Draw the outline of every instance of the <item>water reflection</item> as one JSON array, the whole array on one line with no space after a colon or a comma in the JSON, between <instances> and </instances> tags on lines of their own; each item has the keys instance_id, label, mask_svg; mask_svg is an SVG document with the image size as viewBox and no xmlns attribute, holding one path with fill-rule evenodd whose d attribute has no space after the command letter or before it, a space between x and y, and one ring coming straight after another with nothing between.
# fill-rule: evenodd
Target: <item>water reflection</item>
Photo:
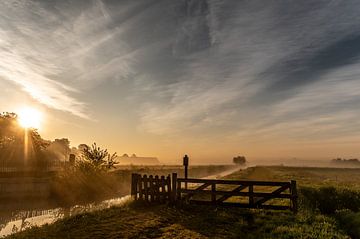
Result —
<instances>
[{"instance_id":1,"label":"water reflection","mask_svg":"<svg viewBox=\"0 0 360 239\"><path fill-rule=\"evenodd\" d=\"M115 206L123 206L126 202L130 200L131 196L127 194L127 196L106 200L99 203L94 203L83 205L78 205L68 208L57 208L46 210L26 210L22 211L14 212L9 215L0 215L0 237L2 237L18 232L22 231L33 226L40 226L46 224L50 224L62 218L75 215L86 212L90 212L94 211L101 210Z\"/></svg>"}]
</instances>

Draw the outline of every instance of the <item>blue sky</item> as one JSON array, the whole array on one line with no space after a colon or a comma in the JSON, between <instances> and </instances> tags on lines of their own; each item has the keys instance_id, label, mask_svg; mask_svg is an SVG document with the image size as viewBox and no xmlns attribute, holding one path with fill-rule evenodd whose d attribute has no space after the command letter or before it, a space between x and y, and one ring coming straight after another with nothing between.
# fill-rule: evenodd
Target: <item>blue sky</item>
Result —
<instances>
[{"instance_id":1,"label":"blue sky","mask_svg":"<svg viewBox=\"0 0 360 239\"><path fill-rule=\"evenodd\" d=\"M200 162L218 162L230 160L232 155L243 154L259 158L274 157L327 158L341 156L358 158L360 102L360 13L360 3L356 1L222 1L218 0L178 1L130 1L1 1L0 6L0 106L3 111L11 111L22 105L31 105L44 111L47 118L41 131L46 138L67 137L75 144L97 141L115 151L159 156L164 162L171 162L185 153L189 153Z\"/></svg>"}]
</instances>

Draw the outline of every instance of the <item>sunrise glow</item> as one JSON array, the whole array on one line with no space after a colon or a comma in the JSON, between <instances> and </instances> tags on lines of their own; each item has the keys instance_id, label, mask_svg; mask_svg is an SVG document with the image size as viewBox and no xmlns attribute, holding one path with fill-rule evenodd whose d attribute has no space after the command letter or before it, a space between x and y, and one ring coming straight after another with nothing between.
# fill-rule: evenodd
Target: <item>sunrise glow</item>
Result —
<instances>
[{"instance_id":1,"label":"sunrise glow","mask_svg":"<svg viewBox=\"0 0 360 239\"><path fill-rule=\"evenodd\" d=\"M42 116L41 112L34 108L28 107L26 107L19 110L18 115L19 118L18 119L20 125L24 128L36 128L36 129L40 128L41 124Z\"/></svg>"}]
</instances>

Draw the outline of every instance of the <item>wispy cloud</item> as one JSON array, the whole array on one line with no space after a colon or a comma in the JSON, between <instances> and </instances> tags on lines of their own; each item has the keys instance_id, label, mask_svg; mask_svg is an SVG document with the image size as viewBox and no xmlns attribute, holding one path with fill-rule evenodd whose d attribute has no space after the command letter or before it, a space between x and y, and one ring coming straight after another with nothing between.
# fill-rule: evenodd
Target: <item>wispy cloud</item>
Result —
<instances>
[{"instance_id":1,"label":"wispy cloud","mask_svg":"<svg viewBox=\"0 0 360 239\"><path fill-rule=\"evenodd\" d=\"M14 82L35 99L52 108L68 112L84 118L90 113L86 106L103 97L110 97L109 108L116 109L121 106L122 110L136 119L133 123L140 131L160 135L177 135L187 132L200 132L205 138L210 134L233 137L249 140L274 137L313 138L323 139L330 136L350 136L360 128L355 119L360 116L359 108L359 93L360 36L355 33L360 31L360 4L356 1L318 1L311 4L307 2L233 1L201 0L195 1L143 1L101 2L57 1L46 3L28 1L22 2L1 3L0 32L0 75L3 79ZM105 109L99 107L94 110L101 111Z\"/></svg>"},{"instance_id":2,"label":"wispy cloud","mask_svg":"<svg viewBox=\"0 0 360 239\"><path fill-rule=\"evenodd\" d=\"M114 40L114 32L108 29L111 19L104 4L100 1L89 2L87 6L81 6L76 9L71 9L72 5L64 6L54 2L54 6L50 9L40 2L26 1L12 1L1 3L0 36L0 53L2 57L0 61L0 78L13 82L37 101L51 108L71 113L79 117L88 118L91 113L86 110L86 103L78 99L78 95L83 94L82 89L97 82L108 79L108 74L120 68L124 75L128 75L130 70L124 57L120 58L116 55L120 54L121 42ZM112 55L112 51L117 52Z\"/></svg>"}]
</instances>

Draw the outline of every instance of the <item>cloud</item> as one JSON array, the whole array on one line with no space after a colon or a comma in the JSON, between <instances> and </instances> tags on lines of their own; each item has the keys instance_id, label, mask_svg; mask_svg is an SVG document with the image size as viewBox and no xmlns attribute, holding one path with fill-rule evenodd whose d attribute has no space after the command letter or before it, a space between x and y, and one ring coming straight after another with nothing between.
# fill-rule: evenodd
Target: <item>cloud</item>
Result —
<instances>
[{"instance_id":1,"label":"cloud","mask_svg":"<svg viewBox=\"0 0 360 239\"><path fill-rule=\"evenodd\" d=\"M89 118L91 113L87 111L86 102L79 100L77 96L83 94L82 90L104 80L108 80L110 74L115 71L110 69L120 69L123 75L129 75L130 68L127 64L127 59L118 56L122 46L120 42L114 39L116 32L110 30L107 26L111 23L111 19L104 4L100 1L93 1L89 5L80 7L70 14L71 5L67 6L60 6L54 2L53 8L48 8L45 3L29 1L25 2L19 1L1 3L1 7L0 32L1 39L0 44L0 52L3 57L0 60L0 78L13 82L37 101L51 108L71 113L82 118Z\"/></svg>"},{"instance_id":2,"label":"cloud","mask_svg":"<svg viewBox=\"0 0 360 239\"><path fill-rule=\"evenodd\" d=\"M354 119L360 115L358 108L359 70L359 40L360 4L356 1L337 2L321 1L310 4L302 1L287 3L256 1L221 1L211 0L187 1L146 1L88 1L21 2L14 4L1 3L0 36L0 73L1 77L18 85L38 101L52 108L68 112L84 118L91 113L87 108L87 104L93 104L102 97L112 99L108 102L108 108L117 109L121 105L121 109L137 119L130 123L137 124L139 131L161 135L196 134L200 137L217 136L232 136L244 139L283 137L305 138L307 134L319 139L331 135L351 135L351 128L359 129ZM105 109L98 107L93 111L100 112ZM314 134L314 128L323 133Z\"/></svg>"}]
</instances>

